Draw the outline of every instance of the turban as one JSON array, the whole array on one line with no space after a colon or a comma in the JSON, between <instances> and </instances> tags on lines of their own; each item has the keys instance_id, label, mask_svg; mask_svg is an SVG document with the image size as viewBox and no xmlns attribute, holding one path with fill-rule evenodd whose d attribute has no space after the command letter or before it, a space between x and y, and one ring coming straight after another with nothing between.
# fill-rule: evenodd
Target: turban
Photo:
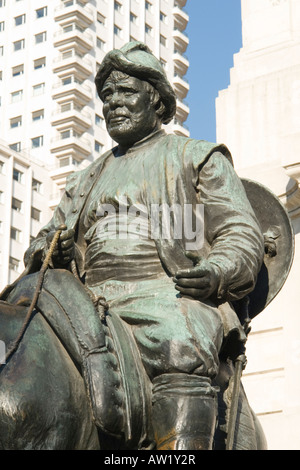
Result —
<instances>
[{"instance_id":1,"label":"turban","mask_svg":"<svg viewBox=\"0 0 300 470\"><path fill-rule=\"evenodd\" d=\"M108 78L112 71L117 70L145 81L149 82L158 92L165 107L164 113L162 117L162 122L166 124L171 121L176 111L176 95L168 80L164 70L159 60L154 56L146 45L140 42L135 41L128 43L119 50L115 49L106 54L99 68L95 78L95 82L98 94L101 98L101 91L107 78Z\"/></svg>"}]
</instances>

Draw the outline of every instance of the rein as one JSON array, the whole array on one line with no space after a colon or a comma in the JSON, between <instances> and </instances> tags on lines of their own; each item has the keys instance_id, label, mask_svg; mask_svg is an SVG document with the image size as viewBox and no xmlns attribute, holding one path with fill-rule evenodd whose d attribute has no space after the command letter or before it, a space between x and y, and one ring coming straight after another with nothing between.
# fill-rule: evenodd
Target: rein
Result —
<instances>
[{"instance_id":1,"label":"rein","mask_svg":"<svg viewBox=\"0 0 300 470\"><path fill-rule=\"evenodd\" d=\"M26 330L28 326L32 316L33 311L37 303L38 299L42 286L44 278L45 273L48 267L53 253L55 249L62 231L66 229L66 225L62 225L58 227L52 240L41 268L40 271L36 288L30 305L22 326L19 332L17 337L14 341L12 345L6 353L5 358L5 364L7 362L17 349Z\"/></svg>"}]
</instances>

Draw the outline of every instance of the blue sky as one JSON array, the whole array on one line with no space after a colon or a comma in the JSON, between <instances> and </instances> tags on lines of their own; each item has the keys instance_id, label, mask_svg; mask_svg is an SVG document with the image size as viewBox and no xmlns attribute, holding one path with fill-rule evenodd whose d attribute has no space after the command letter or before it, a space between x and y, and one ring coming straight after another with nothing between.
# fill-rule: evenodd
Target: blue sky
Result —
<instances>
[{"instance_id":1,"label":"blue sky","mask_svg":"<svg viewBox=\"0 0 300 470\"><path fill-rule=\"evenodd\" d=\"M190 18L186 31L190 41L186 53L191 65L186 76L190 86L190 90L185 100L190 108L190 115L186 122L192 138L216 141L215 100L219 91L228 87L230 80L229 73L233 63L233 54L239 51L242 46L241 29L241 0L187 0L185 8Z\"/></svg>"}]
</instances>

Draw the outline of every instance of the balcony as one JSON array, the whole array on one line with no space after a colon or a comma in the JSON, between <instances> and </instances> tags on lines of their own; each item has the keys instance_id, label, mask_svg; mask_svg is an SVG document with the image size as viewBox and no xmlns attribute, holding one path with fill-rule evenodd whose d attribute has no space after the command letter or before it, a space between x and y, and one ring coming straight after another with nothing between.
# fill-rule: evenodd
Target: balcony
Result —
<instances>
[{"instance_id":1,"label":"balcony","mask_svg":"<svg viewBox=\"0 0 300 470\"><path fill-rule=\"evenodd\" d=\"M186 74L189 67L189 61L184 55L179 52L175 50L173 55L173 59L175 66L176 69L178 69L178 73L183 76L184 75Z\"/></svg>"},{"instance_id":2,"label":"balcony","mask_svg":"<svg viewBox=\"0 0 300 470\"><path fill-rule=\"evenodd\" d=\"M63 112L59 109L53 112L52 117L51 124L59 130L68 126L76 129L80 132L84 132L92 126L92 122L91 115L85 111L81 110L73 109Z\"/></svg>"},{"instance_id":3,"label":"balcony","mask_svg":"<svg viewBox=\"0 0 300 470\"><path fill-rule=\"evenodd\" d=\"M186 1L188 0L175 0L175 5L177 5L181 8L182 8L186 5Z\"/></svg>"},{"instance_id":4,"label":"balcony","mask_svg":"<svg viewBox=\"0 0 300 470\"><path fill-rule=\"evenodd\" d=\"M64 139L60 137L51 139L50 146L51 153L59 154L63 154L70 153L76 154L76 157L86 158L88 156L92 153L92 149L91 142L87 139L81 136L73 136Z\"/></svg>"},{"instance_id":5,"label":"balcony","mask_svg":"<svg viewBox=\"0 0 300 470\"><path fill-rule=\"evenodd\" d=\"M173 84L177 95L180 99L184 99L186 96L189 90L189 85L180 75L176 74L175 73L173 80Z\"/></svg>"},{"instance_id":6,"label":"balcony","mask_svg":"<svg viewBox=\"0 0 300 470\"><path fill-rule=\"evenodd\" d=\"M183 10L177 6L174 6L173 10L174 22L174 26L180 30L182 31L186 29L189 19L189 15Z\"/></svg>"},{"instance_id":7,"label":"balcony","mask_svg":"<svg viewBox=\"0 0 300 470\"><path fill-rule=\"evenodd\" d=\"M174 29L173 31L174 47L177 50L182 53L184 53L186 50L189 43L189 39L183 32L178 29Z\"/></svg>"},{"instance_id":8,"label":"balcony","mask_svg":"<svg viewBox=\"0 0 300 470\"><path fill-rule=\"evenodd\" d=\"M92 90L90 86L84 83L79 83L74 81L69 84L65 85L59 83L53 86L52 98L56 100L60 103L61 102L74 100L79 105L83 106L89 103L92 99Z\"/></svg>"},{"instance_id":9,"label":"balcony","mask_svg":"<svg viewBox=\"0 0 300 470\"><path fill-rule=\"evenodd\" d=\"M65 48L66 45L72 44L73 47L79 46L81 50L90 51L93 47L93 38L91 34L86 31L81 31L76 28L72 30L67 32L61 31L57 31L54 35L54 46L56 47Z\"/></svg>"},{"instance_id":10,"label":"balcony","mask_svg":"<svg viewBox=\"0 0 300 470\"><path fill-rule=\"evenodd\" d=\"M191 136L190 135L188 128L181 122L175 119L174 118L173 131L176 135L187 137Z\"/></svg>"},{"instance_id":11,"label":"balcony","mask_svg":"<svg viewBox=\"0 0 300 470\"><path fill-rule=\"evenodd\" d=\"M188 117L190 109L189 108L187 104L183 101L177 98L176 117L179 122L185 122Z\"/></svg>"},{"instance_id":12,"label":"balcony","mask_svg":"<svg viewBox=\"0 0 300 470\"><path fill-rule=\"evenodd\" d=\"M62 54L54 59L53 64L53 72L58 73L66 71L69 69L74 68L80 72L82 76L89 77L93 72L91 60L86 58L80 54L74 51L69 54Z\"/></svg>"},{"instance_id":13,"label":"balcony","mask_svg":"<svg viewBox=\"0 0 300 470\"><path fill-rule=\"evenodd\" d=\"M91 25L94 21L93 14L93 10L88 6L82 6L74 2L74 4L66 7L63 4L55 8L54 19L58 22L62 22L66 20L71 21L69 20L73 18L78 20L86 25Z\"/></svg>"}]
</instances>

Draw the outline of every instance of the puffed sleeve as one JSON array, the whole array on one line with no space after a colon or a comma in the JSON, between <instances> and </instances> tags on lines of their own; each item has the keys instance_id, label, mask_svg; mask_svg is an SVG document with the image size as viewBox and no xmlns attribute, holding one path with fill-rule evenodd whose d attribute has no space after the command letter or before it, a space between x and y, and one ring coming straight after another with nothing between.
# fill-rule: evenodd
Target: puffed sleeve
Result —
<instances>
[{"instance_id":1,"label":"puffed sleeve","mask_svg":"<svg viewBox=\"0 0 300 470\"><path fill-rule=\"evenodd\" d=\"M214 152L201 167L199 174L198 187L200 201L204 204L205 224L204 230L211 249L207 259L219 268L221 276L221 281L218 292L219 299L230 301L240 299L253 290L263 260L264 250L263 235L255 215L246 194L242 183L229 160L221 152Z\"/></svg>"}]
</instances>

